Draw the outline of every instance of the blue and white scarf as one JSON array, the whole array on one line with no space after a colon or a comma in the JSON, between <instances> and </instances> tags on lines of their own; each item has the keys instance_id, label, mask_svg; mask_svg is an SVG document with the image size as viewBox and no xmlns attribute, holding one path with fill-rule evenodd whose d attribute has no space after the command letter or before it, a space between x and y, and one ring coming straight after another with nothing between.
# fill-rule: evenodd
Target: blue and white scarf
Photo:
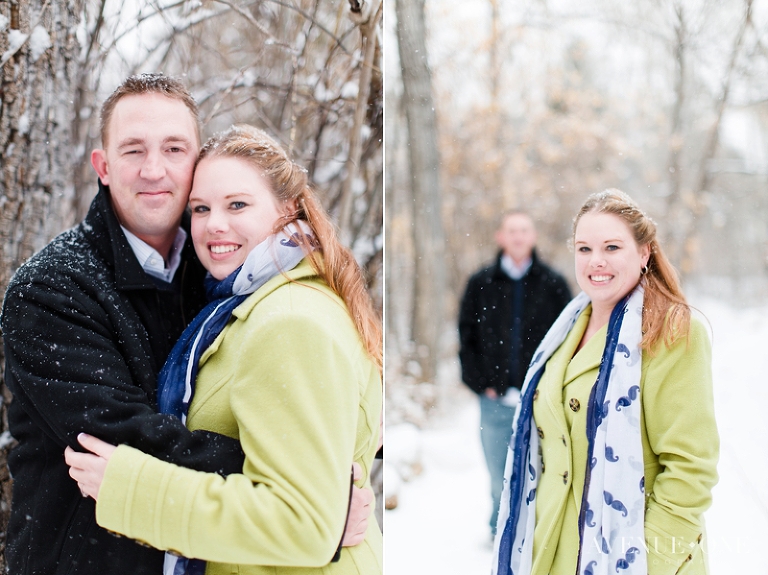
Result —
<instances>
[{"instance_id":1,"label":"blue and white scarf","mask_svg":"<svg viewBox=\"0 0 768 575\"><path fill-rule=\"evenodd\" d=\"M209 274L206 278L205 285L209 303L193 320L183 333L172 350L158 377L158 401L160 412L174 415L186 423L187 413L194 394L196 378L202 354L215 340L230 320L231 314L244 300L276 275L293 269L305 256L304 246L311 250L315 246L309 225L305 221L299 220L286 226L282 231L272 235L253 248L242 265L225 279L218 281ZM205 562L166 553L163 575L202 575L205 570ZM309 241L302 241L299 227Z\"/></svg>"},{"instance_id":2,"label":"blue and white scarf","mask_svg":"<svg viewBox=\"0 0 768 575\"><path fill-rule=\"evenodd\" d=\"M640 419L641 413L640 394L643 287L639 286L616 305L609 320L606 341L597 380L591 391L587 414L588 462L579 519L580 546L577 575L646 575L647 561L644 537L644 474ZM525 378L520 404L515 418L505 472L505 483L499 514L492 575L529 575L532 569L537 487L542 468L538 435L533 414L533 396L548 360L563 342L591 300L582 291L563 311L538 347Z\"/></svg>"}]
</instances>

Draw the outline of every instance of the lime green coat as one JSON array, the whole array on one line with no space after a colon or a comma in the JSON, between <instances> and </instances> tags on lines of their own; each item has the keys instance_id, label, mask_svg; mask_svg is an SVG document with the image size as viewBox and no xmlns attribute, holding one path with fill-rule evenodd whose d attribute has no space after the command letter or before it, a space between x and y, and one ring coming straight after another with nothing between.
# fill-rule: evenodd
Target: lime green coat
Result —
<instances>
[{"instance_id":1,"label":"lime green coat","mask_svg":"<svg viewBox=\"0 0 768 575\"><path fill-rule=\"evenodd\" d=\"M304 261L287 275L296 283L279 274L253 294L233 312L234 319L201 358L197 389L186 420L190 429L206 429L240 439L246 458L242 474L222 477L181 468L158 460L126 446L120 446L109 461L98 498L97 521L103 527L160 548L209 561L207 574L376 574L382 571L382 535L375 520L370 520L366 540L356 547L343 549L340 562L329 563L341 539L347 515L352 461L362 465L365 479L357 485L369 487L369 471L377 447L382 403L381 373L369 357L343 303Z\"/></svg>"},{"instance_id":2,"label":"lime green coat","mask_svg":"<svg viewBox=\"0 0 768 575\"><path fill-rule=\"evenodd\" d=\"M641 370L641 433L646 495L645 528L649 575L702 575L708 572L703 548L704 525L702 515L711 503L711 490L717 480L716 466L719 452L719 438L715 421L712 387L710 343L703 324L693 319L689 338L677 341L671 348L661 347L654 357L644 353ZM605 327L592 337L578 353L574 353L586 328L591 311L591 306L582 315L565 341L547 363L534 403L534 415L540 436L544 468L537 491L533 570L536 575L575 573L579 546L578 523L587 459L586 415L590 391L596 379L607 332Z\"/></svg>"}]
</instances>

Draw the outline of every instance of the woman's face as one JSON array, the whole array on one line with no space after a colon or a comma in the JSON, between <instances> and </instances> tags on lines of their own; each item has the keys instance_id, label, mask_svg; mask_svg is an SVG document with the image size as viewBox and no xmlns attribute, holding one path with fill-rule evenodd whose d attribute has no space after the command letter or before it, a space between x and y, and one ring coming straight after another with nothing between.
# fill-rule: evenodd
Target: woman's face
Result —
<instances>
[{"instance_id":1,"label":"woman's face","mask_svg":"<svg viewBox=\"0 0 768 575\"><path fill-rule=\"evenodd\" d=\"M217 280L222 280L242 265L250 251L272 233L279 218L286 213L286 206L275 197L268 182L259 170L245 160L231 157L214 157L204 159L197 165L189 201L192 212L191 233L195 249L203 265Z\"/></svg>"},{"instance_id":2,"label":"woman's face","mask_svg":"<svg viewBox=\"0 0 768 575\"><path fill-rule=\"evenodd\" d=\"M579 219L574 236L575 260L575 268L578 286L592 298L593 307L609 311L638 284L641 274L641 269L647 264L650 254L650 246L646 244L641 246L637 244L629 228L624 221L617 216L605 213L587 213Z\"/></svg>"}]
</instances>

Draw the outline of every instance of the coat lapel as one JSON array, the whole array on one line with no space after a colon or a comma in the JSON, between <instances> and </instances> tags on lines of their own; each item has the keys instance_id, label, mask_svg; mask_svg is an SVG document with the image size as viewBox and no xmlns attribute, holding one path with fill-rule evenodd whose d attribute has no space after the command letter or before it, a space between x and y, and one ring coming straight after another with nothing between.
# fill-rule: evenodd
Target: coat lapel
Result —
<instances>
[{"instance_id":1,"label":"coat lapel","mask_svg":"<svg viewBox=\"0 0 768 575\"><path fill-rule=\"evenodd\" d=\"M563 381L563 388L572 382L585 373L599 368L603 349L605 345L607 334L607 325L596 332L583 348L574 355L565 369ZM586 327L586 320L583 327L577 332L579 341ZM572 355L575 349L578 344L578 340L571 351ZM581 326L577 325L572 332L573 333Z\"/></svg>"},{"instance_id":2,"label":"coat lapel","mask_svg":"<svg viewBox=\"0 0 768 575\"><path fill-rule=\"evenodd\" d=\"M567 422L563 410L563 387L569 367L569 363L585 329L590 316L589 312L591 308L587 308L580 316L564 341L547 362L545 374L542 379L542 385L540 391L543 395L550 415L558 427L558 434L569 435Z\"/></svg>"}]
</instances>

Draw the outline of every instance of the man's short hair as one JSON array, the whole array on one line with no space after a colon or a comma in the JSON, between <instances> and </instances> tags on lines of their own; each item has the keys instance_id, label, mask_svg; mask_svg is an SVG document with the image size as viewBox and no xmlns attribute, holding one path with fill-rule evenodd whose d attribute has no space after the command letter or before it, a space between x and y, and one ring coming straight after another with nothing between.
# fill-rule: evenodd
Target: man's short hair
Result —
<instances>
[{"instance_id":1,"label":"man's short hair","mask_svg":"<svg viewBox=\"0 0 768 575\"><path fill-rule=\"evenodd\" d=\"M179 100L187 106L193 117L198 138L200 141L199 124L199 111L196 103L187 89L180 81L163 74L152 73L154 74L141 74L130 76L116 88L114 92L105 100L101 108L100 127L102 146L106 148L108 135L108 125L115 107L119 100L126 96L148 94L153 93L160 94L169 98Z\"/></svg>"},{"instance_id":2,"label":"man's short hair","mask_svg":"<svg viewBox=\"0 0 768 575\"><path fill-rule=\"evenodd\" d=\"M526 217L530 219L532 223L536 224L535 223L530 213L525 210L521 208L514 208L503 211L498 221L497 229L501 229L506 219L511 216L517 215L521 215Z\"/></svg>"}]
</instances>

